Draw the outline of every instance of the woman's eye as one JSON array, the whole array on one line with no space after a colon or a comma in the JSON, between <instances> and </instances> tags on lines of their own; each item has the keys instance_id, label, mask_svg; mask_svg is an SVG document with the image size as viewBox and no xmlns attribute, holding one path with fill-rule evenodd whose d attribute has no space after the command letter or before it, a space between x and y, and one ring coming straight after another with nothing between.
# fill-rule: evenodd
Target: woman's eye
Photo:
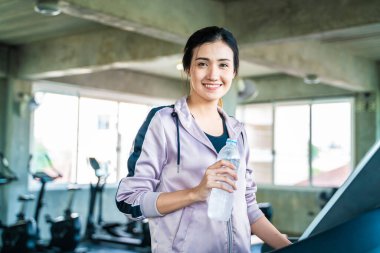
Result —
<instances>
[{"instance_id":1,"label":"woman's eye","mask_svg":"<svg viewBox=\"0 0 380 253\"><path fill-rule=\"evenodd\" d=\"M203 62L199 62L198 65L199 67L203 67L208 65L207 64Z\"/></svg>"},{"instance_id":2,"label":"woman's eye","mask_svg":"<svg viewBox=\"0 0 380 253\"><path fill-rule=\"evenodd\" d=\"M220 67L224 68L228 68L228 64L224 63L223 63L219 65L221 66Z\"/></svg>"}]
</instances>

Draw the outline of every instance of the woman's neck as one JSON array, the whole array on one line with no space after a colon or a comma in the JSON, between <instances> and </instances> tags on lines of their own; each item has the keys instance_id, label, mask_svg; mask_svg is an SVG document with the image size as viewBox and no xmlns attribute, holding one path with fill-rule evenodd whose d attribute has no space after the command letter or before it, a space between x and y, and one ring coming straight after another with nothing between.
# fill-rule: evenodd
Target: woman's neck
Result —
<instances>
[{"instance_id":1,"label":"woman's neck","mask_svg":"<svg viewBox=\"0 0 380 253\"><path fill-rule=\"evenodd\" d=\"M190 112L194 115L196 115L202 117L202 116L206 116L210 117L210 115L218 115L217 104L218 101L202 101L191 96L191 95L187 97L187 102Z\"/></svg>"},{"instance_id":2,"label":"woman's neck","mask_svg":"<svg viewBox=\"0 0 380 253\"><path fill-rule=\"evenodd\" d=\"M205 132L211 135L218 136L223 133L223 124L221 116L219 114L217 107L217 101L207 102L194 101L190 95L187 100L188 105L190 112L201 129Z\"/></svg>"}]
</instances>

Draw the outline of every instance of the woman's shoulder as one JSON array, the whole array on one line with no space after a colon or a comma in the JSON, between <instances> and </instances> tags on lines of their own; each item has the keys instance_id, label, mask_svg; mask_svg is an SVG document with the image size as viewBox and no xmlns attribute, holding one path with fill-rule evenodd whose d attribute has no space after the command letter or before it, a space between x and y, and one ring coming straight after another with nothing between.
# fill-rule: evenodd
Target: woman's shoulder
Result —
<instances>
[{"instance_id":1,"label":"woman's shoulder","mask_svg":"<svg viewBox=\"0 0 380 253\"><path fill-rule=\"evenodd\" d=\"M154 107L149 111L148 115L154 115L158 112L163 113L172 112L174 107L174 104L170 105L163 105L155 107Z\"/></svg>"},{"instance_id":2,"label":"woman's shoulder","mask_svg":"<svg viewBox=\"0 0 380 253\"><path fill-rule=\"evenodd\" d=\"M162 105L164 106L159 106L151 108L149 112L148 112L144 121L145 126L146 125L150 125L153 122L158 121L162 121L162 120L165 116L163 115L170 115L173 110L173 105Z\"/></svg>"},{"instance_id":3,"label":"woman's shoulder","mask_svg":"<svg viewBox=\"0 0 380 253\"><path fill-rule=\"evenodd\" d=\"M232 126L235 128L236 127L238 127L239 128L244 126L244 123L238 120L235 116L231 115L230 116L227 112L220 108L218 108L219 111L227 122Z\"/></svg>"}]
</instances>

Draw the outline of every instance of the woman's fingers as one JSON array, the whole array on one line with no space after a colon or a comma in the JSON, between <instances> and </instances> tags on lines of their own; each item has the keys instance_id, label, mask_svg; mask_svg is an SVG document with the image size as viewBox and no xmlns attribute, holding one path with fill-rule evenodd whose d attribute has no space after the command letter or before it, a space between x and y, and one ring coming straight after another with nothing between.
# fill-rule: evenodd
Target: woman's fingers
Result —
<instances>
[{"instance_id":1,"label":"woman's fingers","mask_svg":"<svg viewBox=\"0 0 380 253\"><path fill-rule=\"evenodd\" d=\"M220 168L225 167L227 167L231 169L236 170L235 166L230 162L225 160L220 160L210 166L208 169L212 169L211 170Z\"/></svg>"},{"instance_id":2,"label":"woman's fingers","mask_svg":"<svg viewBox=\"0 0 380 253\"><path fill-rule=\"evenodd\" d=\"M227 175L231 178L236 181L237 180L238 180L237 174L235 170L228 167L221 167L223 168L214 169L214 173L217 175Z\"/></svg>"},{"instance_id":3,"label":"woman's fingers","mask_svg":"<svg viewBox=\"0 0 380 253\"><path fill-rule=\"evenodd\" d=\"M229 192L232 192L237 189L236 185L235 180L232 180L229 175L223 174L219 174L217 175L212 175L207 178L207 187L210 188L217 188L225 190Z\"/></svg>"},{"instance_id":4,"label":"woman's fingers","mask_svg":"<svg viewBox=\"0 0 380 253\"><path fill-rule=\"evenodd\" d=\"M223 175L219 176L218 175L216 181L217 185L217 188L229 191L230 192L234 192L232 191L237 190L236 184L234 180L230 179L230 177Z\"/></svg>"}]
</instances>

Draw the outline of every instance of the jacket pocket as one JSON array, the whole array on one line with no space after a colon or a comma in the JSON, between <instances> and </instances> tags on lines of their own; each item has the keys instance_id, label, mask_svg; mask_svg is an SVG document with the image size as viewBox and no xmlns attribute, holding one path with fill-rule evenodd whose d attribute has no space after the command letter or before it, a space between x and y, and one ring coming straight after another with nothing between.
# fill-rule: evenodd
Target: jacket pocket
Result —
<instances>
[{"instance_id":1,"label":"jacket pocket","mask_svg":"<svg viewBox=\"0 0 380 253\"><path fill-rule=\"evenodd\" d=\"M183 248L185 240L187 235L188 229L192 221L194 208L190 207L184 207L182 215L179 224L177 232L175 235L172 248L173 248L173 252L183 252Z\"/></svg>"}]
</instances>

